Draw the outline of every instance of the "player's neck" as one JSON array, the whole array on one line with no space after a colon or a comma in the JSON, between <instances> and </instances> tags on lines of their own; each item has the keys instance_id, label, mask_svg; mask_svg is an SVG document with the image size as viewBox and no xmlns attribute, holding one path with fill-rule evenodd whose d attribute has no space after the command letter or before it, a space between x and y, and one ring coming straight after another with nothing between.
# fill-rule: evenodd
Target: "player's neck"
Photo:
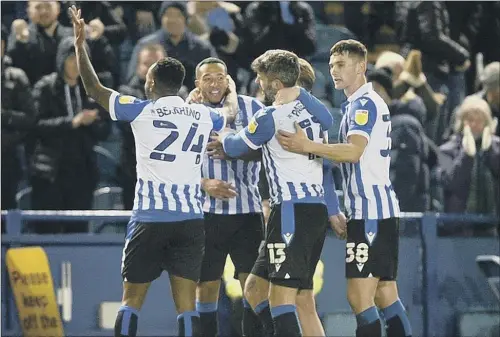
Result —
<instances>
[{"instance_id":1,"label":"player's neck","mask_svg":"<svg viewBox=\"0 0 500 337\"><path fill-rule=\"evenodd\" d=\"M352 95L361 87L365 84L367 83L366 77L365 76L361 76L363 77L359 77L351 86L345 88L344 91L345 94L348 99L351 95Z\"/></svg>"}]
</instances>

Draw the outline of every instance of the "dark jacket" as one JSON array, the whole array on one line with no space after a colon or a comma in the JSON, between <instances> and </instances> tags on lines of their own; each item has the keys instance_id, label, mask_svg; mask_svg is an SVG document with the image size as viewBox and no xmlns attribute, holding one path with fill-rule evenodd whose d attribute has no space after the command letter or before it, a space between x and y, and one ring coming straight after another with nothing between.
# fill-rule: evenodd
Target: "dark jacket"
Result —
<instances>
[{"instance_id":1,"label":"dark jacket","mask_svg":"<svg viewBox=\"0 0 500 337\"><path fill-rule=\"evenodd\" d=\"M118 17L113 11L112 4L108 1L91 2L87 1L61 1L61 8L60 23L66 26L71 26L72 24L70 16L66 14L69 8L73 5L77 6L77 8L81 8L83 18L87 24L92 20L98 18L101 20L104 25L104 37L112 44L120 44L127 35L127 28L122 18Z\"/></svg>"},{"instance_id":2,"label":"dark jacket","mask_svg":"<svg viewBox=\"0 0 500 337\"><path fill-rule=\"evenodd\" d=\"M454 135L449 141L440 146L441 154L440 162L441 172L441 180L443 185L445 202L445 212L455 213L461 213L465 211L471 183L474 158L467 155L463 149L462 144L462 136ZM481 159L483 168L490 170L498 185L500 170L500 138L493 135L492 145L486 152L477 154Z\"/></svg>"},{"instance_id":3,"label":"dark jacket","mask_svg":"<svg viewBox=\"0 0 500 337\"><path fill-rule=\"evenodd\" d=\"M460 65L470 58L470 54L467 50L451 37L449 15L445 3L436 1L419 1L412 4L408 12L407 19L407 24L402 34L403 43L405 43L402 52L403 56L407 56L411 49L419 49L422 53L422 63L424 73L430 73L443 76L449 73L452 65Z\"/></svg>"},{"instance_id":4,"label":"dark jacket","mask_svg":"<svg viewBox=\"0 0 500 337\"><path fill-rule=\"evenodd\" d=\"M18 68L12 67L9 57L5 56L2 60L1 85L1 127L2 131L1 135L2 145L2 159L8 159L3 154L12 150L20 143L35 124L35 109L29 81L24 71Z\"/></svg>"},{"instance_id":5,"label":"dark jacket","mask_svg":"<svg viewBox=\"0 0 500 337\"><path fill-rule=\"evenodd\" d=\"M98 142L106 139L110 131L110 119L108 114L86 95L83 85L79 83L74 88L69 88L70 100L67 99L66 85L63 77L65 60L74 52L73 39L69 38L61 42L57 51L56 61L57 71L42 78L34 87L34 97L39 119L36 131L36 144L32 162L32 175L41 176L47 179L54 180L63 175L75 175L77 171L80 179L90 179L96 182L98 173L96 158L92 147ZM81 126L75 129L72 126L72 120L82 109L95 109L96 107L99 111L101 117L89 126ZM73 111L73 115L69 112L70 101ZM78 107L77 101L81 101L81 107ZM79 93L79 99L75 96Z\"/></svg>"},{"instance_id":6,"label":"dark jacket","mask_svg":"<svg viewBox=\"0 0 500 337\"><path fill-rule=\"evenodd\" d=\"M1 145L2 167L2 172L9 172L10 178L14 180L21 177L21 169L18 155L16 149L18 145L24 142L29 131L33 129L36 120L34 104L29 82L27 76L21 69L10 66L10 60L6 55L2 60L1 85Z\"/></svg>"},{"instance_id":7,"label":"dark jacket","mask_svg":"<svg viewBox=\"0 0 500 337\"><path fill-rule=\"evenodd\" d=\"M302 1L290 2L290 10L295 20L292 25L284 23L281 15L279 2L275 1L267 1L257 2L252 3L246 8L245 15L246 24L249 29L250 39L253 43L247 45L247 51L250 58L254 59L270 49L283 49L295 52L298 56L303 57L311 55L316 51L316 38L315 19L313 11L310 5Z\"/></svg>"},{"instance_id":8,"label":"dark jacket","mask_svg":"<svg viewBox=\"0 0 500 337\"><path fill-rule=\"evenodd\" d=\"M483 17L483 12L482 3L474 1L468 2L448 1L443 4L445 4L449 15L449 24L450 38L454 41L456 41L472 55L472 44L476 41ZM453 64L455 67L461 64Z\"/></svg>"},{"instance_id":9,"label":"dark jacket","mask_svg":"<svg viewBox=\"0 0 500 337\"><path fill-rule=\"evenodd\" d=\"M392 130L391 133L392 144L391 157L391 166L390 171L392 184L400 202L400 207L402 211L409 212L424 212L430 210L430 171L433 165L434 153L432 153L422 125L422 120L425 115L425 109L420 98L417 98L407 103L396 100L390 105Z\"/></svg>"},{"instance_id":10,"label":"dark jacket","mask_svg":"<svg viewBox=\"0 0 500 337\"><path fill-rule=\"evenodd\" d=\"M7 53L13 61L13 66L24 70L31 84L35 83L43 76L52 73L56 70L56 66L55 62L57 49L60 41L64 38L72 35L72 29L58 24L55 30L53 37L48 36L42 27L30 23L29 28L30 34L28 42L24 43L15 40L13 33L9 38L7 49Z\"/></svg>"},{"instance_id":11,"label":"dark jacket","mask_svg":"<svg viewBox=\"0 0 500 337\"><path fill-rule=\"evenodd\" d=\"M187 30L178 45L173 45L169 38L169 34L162 29L157 31L140 39L135 46L129 62L126 79L130 79L134 76L137 66L139 53L144 46L151 44L159 44L163 46L168 56L173 57L182 62L186 70L186 75L184 83L191 91L194 87L195 71L196 65L204 59L212 56L216 57L217 55L214 49L209 42L203 40Z\"/></svg>"}]
</instances>

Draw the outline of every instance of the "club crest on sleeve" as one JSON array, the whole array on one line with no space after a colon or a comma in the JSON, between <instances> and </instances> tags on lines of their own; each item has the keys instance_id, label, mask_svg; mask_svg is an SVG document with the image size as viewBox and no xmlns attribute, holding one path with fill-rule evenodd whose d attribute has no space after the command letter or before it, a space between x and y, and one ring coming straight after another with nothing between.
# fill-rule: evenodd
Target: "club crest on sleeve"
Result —
<instances>
[{"instance_id":1,"label":"club crest on sleeve","mask_svg":"<svg viewBox=\"0 0 500 337\"><path fill-rule=\"evenodd\" d=\"M258 124L255 118L254 119L253 117L248 125L248 130L251 134L255 133L256 130L258 126Z\"/></svg>"},{"instance_id":2,"label":"club crest on sleeve","mask_svg":"<svg viewBox=\"0 0 500 337\"><path fill-rule=\"evenodd\" d=\"M366 125L368 121L368 117L369 113L368 110L365 110L359 109L355 111L355 119L354 117L356 124L357 124L361 126Z\"/></svg>"},{"instance_id":3,"label":"club crest on sleeve","mask_svg":"<svg viewBox=\"0 0 500 337\"><path fill-rule=\"evenodd\" d=\"M135 98L136 97L130 96L124 95L126 96L120 96L119 99L119 103L122 104L130 104L134 102Z\"/></svg>"}]
</instances>

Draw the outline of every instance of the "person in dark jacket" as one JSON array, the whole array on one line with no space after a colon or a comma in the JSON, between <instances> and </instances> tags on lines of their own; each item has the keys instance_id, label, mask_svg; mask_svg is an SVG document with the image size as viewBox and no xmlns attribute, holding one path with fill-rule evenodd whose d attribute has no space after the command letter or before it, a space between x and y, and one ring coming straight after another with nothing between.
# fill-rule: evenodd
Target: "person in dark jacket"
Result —
<instances>
[{"instance_id":1,"label":"person in dark jacket","mask_svg":"<svg viewBox=\"0 0 500 337\"><path fill-rule=\"evenodd\" d=\"M457 110L454 133L451 139L440 147L442 158L440 159L441 177L444 190L445 204L444 212L452 213L470 213L490 215L499 215L500 142L500 138L494 135L498 120L492 118L491 111L487 102L477 96L468 96Z\"/></svg>"},{"instance_id":2,"label":"person in dark jacket","mask_svg":"<svg viewBox=\"0 0 500 337\"><path fill-rule=\"evenodd\" d=\"M387 68L379 68L368 72L367 79L372 82L374 90L383 98L389 108L392 126L391 137L392 142L390 176L393 187L398 197L401 210L407 212L424 212L430 210L430 167L433 163L429 154L429 143L424 131L422 124L425 119L426 113L425 106L421 98L413 94L413 96L407 94L399 99L392 99L393 80L391 71Z\"/></svg>"},{"instance_id":3,"label":"person in dark jacket","mask_svg":"<svg viewBox=\"0 0 500 337\"><path fill-rule=\"evenodd\" d=\"M43 76L54 72L56 69L55 58L58 45L63 38L72 35L71 29L63 26L59 23L58 18L60 11L60 6L58 2L54 1L30 1L28 4L28 14L32 22L28 25L24 20L20 19L14 21L12 25L12 32L7 47L7 53L13 61L13 66L20 68L25 71L31 84L35 83Z\"/></svg>"},{"instance_id":4,"label":"person in dark jacket","mask_svg":"<svg viewBox=\"0 0 500 337\"><path fill-rule=\"evenodd\" d=\"M434 91L448 93L445 123L449 122L449 115L464 98L466 93L464 72L470 67L470 53L465 47L461 45L459 40L454 40L451 34L450 16L445 2L433 1L416 1L411 4L406 20L407 24L404 29L402 38L404 43L402 54L406 57L411 49L416 49L422 51L422 66L428 82Z\"/></svg>"},{"instance_id":5,"label":"person in dark jacket","mask_svg":"<svg viewBox=\"0 0 500 337\"><path fill-rule=\"evenodd\" d=\"M208 42L201 39L189 31L186 26L188 18L187 8L183 2L175 1L164 1L161 6L159 15L161 19L162 28L154 33L140 39L137 43L130 59L127 74L127 82L132 78L135 72L139 52L144 45L153 44L161 44L168 55L177 59L182 62L186 70L186 76L183 84L190 90L194 89L195 69L196 65L202 60L211 56L217 57L217 55L212 45Z\"/></svg>"},{"instance_id":6,"label":"person in dark jacket","mask_svg":"<svg viewBox=\"0 0 500 337\"><path fill-rule=\"evenodd\" d=\"M98 170L96 158L93 148L96 143L106 139L110 131L110 125L109 115L102 110L96 103L88 98L80 80L73 43L73 36L61 41L57 51L56 61L57 71L44 77L35 84L34 91L35 103L39 119L36 131L36 143L32 163L32 205L34 209L47 210L85 210L92 209L93 193L98 181ZM35 225L34 230L39 233L52 233L87 232L87 223L44 223Z\"/></svg>"},{"instance_id":7,"label":"person in dark jacket","mask_svg":"<svg viewBox=\"0 0 500 337\"><path fill-rule=\"evenodd\" d=\"M125 38L127 34L127 27L122 18L113 11L112 4L110 1L91 2L87 1L61 1L62 14L60 18L60 23L65 26L72 26L70 15L67 12L70 7L74 5L78 8L80 8L85 20L88 24L91 30L90 34L95 33L97 38L104 36L111 45L119 45Z\"/></svg>"},{"instance_id":8,"label":"person in dark jacket","mask_svg":"<svg viewBox=\"0 0 500 337\"><path fill-rule=\"evenodd\" d=\"M489 64L485 67L483 72L480 77L480 81L483 88L484 89L476 94L483 98L489 105L492 112L492 116L495 118L500 119L500 62L496 61ZM497 136L500 136L500 128L497 128L496 133Z\"/></svg>"},{"instance_id":9,"label":"person in dark jacket","mask_svg":"<svg viewBox=\"0 0 500 337\"><path fill-rule=\"evenodd\" d=\"M16 148L23 143L28 132L33 128L35 121L35 112L33 98L31 93L29 80L24 72L20 69L11 66L11 61L9 57L4 55L6 41L8 34L6 28L2 26L1 37L1 151L1 209L6 210L18 208L15 199L22 173L19 154Z\"/></svg>"},{"instance_id":10,"label":"person in dark jacket","mask_svg":"<svg viewBox=\"0 0 500 337\"><path fill-rule=\"evenodd\" d=\"M247 45L247 55L252 60L270 49L282 49L291 51L295 53L300 57L306 57L312 55L316 50L316 38L315 19L313 11L311 7L308 3L301 1L294 2L282 1L254 1L246 8L245 17L245 21L249 31L249 40L253 42Z\"/></svg>"}]
</instances>

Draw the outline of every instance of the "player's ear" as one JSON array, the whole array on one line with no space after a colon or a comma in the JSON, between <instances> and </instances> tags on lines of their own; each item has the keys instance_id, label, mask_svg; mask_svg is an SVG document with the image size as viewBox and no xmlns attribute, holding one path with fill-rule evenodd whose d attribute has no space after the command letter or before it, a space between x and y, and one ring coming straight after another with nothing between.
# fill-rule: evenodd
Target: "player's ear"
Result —
<instances>
[{"instance_id":1,"label":"player's ear","mask_svg":"<svg viewBox=\"0 0 500 337\"><path fill-rule=\"evenodd\" d=\"M194 82L196 87L199 88L200 81L197 79L196 78L195 82Z\"/></svg>"}]
</instances>

